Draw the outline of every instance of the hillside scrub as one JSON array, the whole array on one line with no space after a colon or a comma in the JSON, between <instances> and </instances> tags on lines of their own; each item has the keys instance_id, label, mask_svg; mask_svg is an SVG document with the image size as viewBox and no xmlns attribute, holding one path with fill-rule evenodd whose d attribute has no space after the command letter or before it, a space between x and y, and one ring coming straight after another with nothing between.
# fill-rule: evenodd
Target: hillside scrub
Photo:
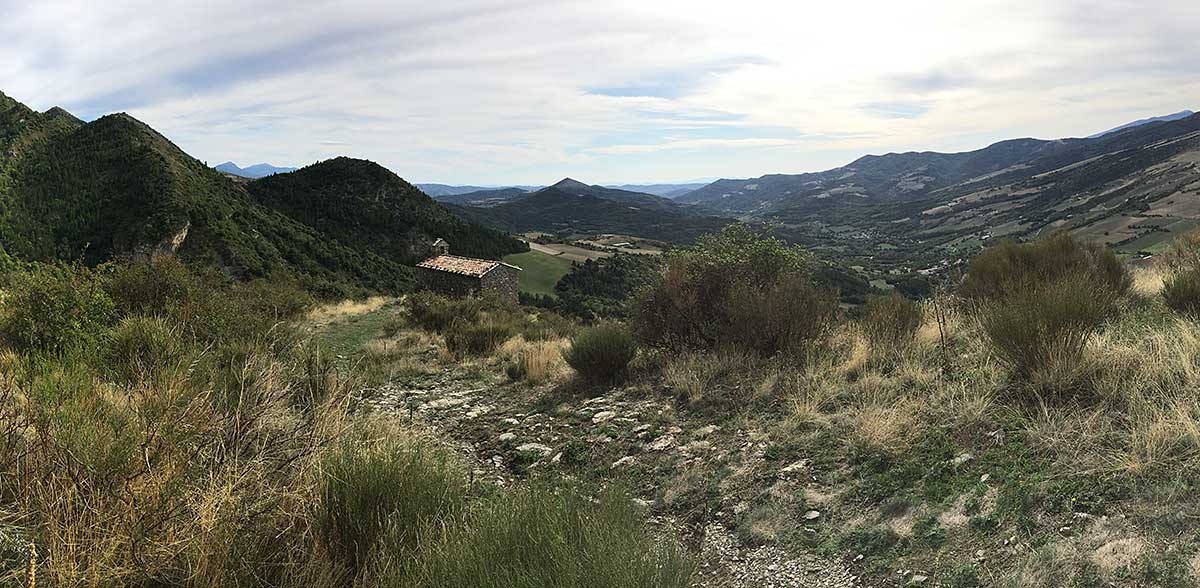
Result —
<instances>
[{"instance_id":1,"label":"hillside scrub","mask_svg":"<svg viewBox=\"0 0 1200 588\"><path fill-rule=\"evenodd\" d=\"M46 291L72 303L70 284L85 284L83 301L105 298L100 320L55 329L50 336L28 337L0 352L0 584L23 582L26 548L32 541L40 555L35 572L41 585L60 586L245 586L307 587L378 586L389 578L433 568L423 561L476 535L473 524L497 526L469 514L509 499L503 491L475 485L455 457L417 430L403 428L385 416L367 417L355 406L362 386L357 372L335 367L319 347L299 342L291 323L304 313L292 284L211 282L184 266L28 267L5 283L34 285L9 291L0 312L38 323L46 312L59 312L63 305L41 303ZM567 558L556 563L583 576L601 577L610 559L588 560L595 545L635 545L643 556L641 578L653 578L661 563L687 571L666 551L654 551L639 519L599 510L581 521L586 553L560 547L538 549ZM541 528L571 532L578 510L555 502L559 490L550 488L533 498L549 507ZM492 546L533 553L534 538L494 531L510 543ZM476 571L483 584L504 585L496 571ZM530 586L554 586L553 580L539 576Z\"/></svg>"},{"instance_id":2,"label":"hillside scrub","mask_svg":"<svg viewBox=\"0 0 1200 588\"><path fill-rule=\"evenodd\" d=\"M789 246L777 239L758 235L745 225L731 225L718 234L704 236L692 247L670 251L666 256L665 266L634 303L631 323L639 338L651 346L675 349L714 349L730 347L752 350L764 356L785 352L801 352L824 337L839 312L835 292L814 284L810 256L800 248Z\"/></svg>"}]
</instances>

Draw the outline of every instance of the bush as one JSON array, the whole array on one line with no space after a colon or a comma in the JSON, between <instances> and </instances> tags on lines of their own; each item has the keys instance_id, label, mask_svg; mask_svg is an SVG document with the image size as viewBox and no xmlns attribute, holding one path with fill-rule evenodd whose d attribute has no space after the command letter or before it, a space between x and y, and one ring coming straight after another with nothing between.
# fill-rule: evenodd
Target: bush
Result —
<instances>
[{"instance_id":1,"label":"bush","mask_svg":"<svg viewBox=\"0 0 1200 588\"><path fill-rule=\"evenodd\" d=\"M1162 292L1166 306L1179 313L1194 318L1200 318L1200 266L1189 270L1180 271L1166 278Z\"/></svg>"},{"instance_id":2,"label":"bush","mask_svg":"<svg viewBox=\"0 0 1200 588\"><path fill-rule=\"evenodd\" d=\"M622 380L627 373L628 365L637 353L636 341L627 329L615 324L605 324L586 329L572 339L570 347L562 353L566 363L587 380L595 382L614 382Z\"/></svg>"},{"instance_id":3,"label":"bush","mask_svg":"<svg viewBox=\"0 0 1200 588\"><path fill-rule=\"evenodd\" d=\"M180 360L182 354L178 332L162 318L138 316L125 319L114 328L107 338L106 367L120 383L130 384L152 378L172 364Z\"/></svg>"},{"instance_id":4,"label":"bush","mask_svg":"<svg viewBox=\"0 0 1200 588\"><path fill-rule=\"evenodd\" d=\"M478 321L480 315L484 307L484 303L482 299L472 297L453 299L430 292L424 291L408 295L406 299L406 305L414 323L425 330L441 333L447 331L457 320L469 323Z\"/></svg>"},{"instance_id":5,"label":"bush","mask_svg":"<svg viewBox=\"0 0 1200 588\"><path fill-rule=\"evenodd\" d=\"M447 454L416 443L389 440L373 447L347 442L327 459L316 522L325 545L351 578L358 576L386 536L386 553L401 560L413 558L422 543L433 540L439 523L447 521L463 508L467 494L467 482Z\"/></svg>"},{"instance_id":6,"label":"bush","mask_svg":"<svg viewBox=\"0 0 1200 588\"><path fill-rule=\"evenodd\" d=\"M861 322L864 333L873 346L887 350L897 351L911 343L924 318L923 310L920 306L902 295L893 293L885 296L873 296L868 299Z\"/></svg>"},{"instance_id":7,"label":"bush","mask_svg":"<svg viewBox=\"0 0 1200 588\"><path fill-rule=\"evenodd\" d=\"M664 268L635 301L632 313L634 326L639 338L651 345L675 349L713 349L728 346L754 350L763 355L804 350L826 335L839 310L835 293L814 283L809 254L796 247L790 247L777 239L761 237L743 225L731 225L718 234L701 237L693 247L667 253Z\"/></svg>"},{"instance_id":8,"label":"bush","mask_svg":"<svg viewBox=\"0 0 1200 588\"><path fill-rule=\"evenodd\" d=\"M1051 237L1030 243L1021 244L1005 241L986 250L971 260L968 273L959 291L967 299L983 303L998 300L1010 295L1018 294L1051 282L1082 278L1087 284L1087 288L1109 300L1114 300L1127 294L1132 284L1129 272L1113 252L1097 244L1082 244L1066 233L1057 233Z\"/></svg>"},{"instance_id":9,"label":"bush","mask_svg":"<svg viewBox=\"0 0 1200 588\"><path fill-rule=\"evenodd\" d=\"M165 315L195 296L199 290L206 287L204 282L177 258L170 257L148 262L132 262L115 266L106 283L106 290L114 301L118 316L145 315ZM208 276L219 283L225 280L216 276Z\"/></svg>"},{"instance_id":10,"label":"bush","mask_svg":"<svg viewBox=\"0 0 1200 588\"><path fill-rule=\"evenodd\" d=\"M1112 292L1092 291L1088 280L1083 277L1048 283L1021 293L1011 294L1001 301L990 305L983 313L982 324L999 357L1019 377L1029 379L1036 383L1052 378L1068 377L1080 366L1087 339L1112 312L1115 303Z\"/></svg>"},{"instance_id":11,"label":"bush","mask_svg":"<svg viewBox=\"0 0 1200 588\"><path fill-rule=\"evenodd\" d=\"M1196 230L1187 233L1171 241L1168 250L1156 258L1159 265L1169 270L1187 270L1200 268L1200 230Z\"/></svg>"},{"instance_id":12,"label":"bush","mask_svg":"<svg viewBox=\"0 0 1200 588\"><path fill-rule=\"evenodd\" d=\"M521 587L526 588L685 588L691 585L694 566L681 548L669 541L663 541L646 532L643 517L626 497L608 492L595 501L574 491L534 487L501 494L470 513L462 526L449 530L443 543L431 546L408 574L397 574L378 583L384 587L431 588Z\"/></svg>"},{"instance_id":13,"label":"bush","mask_svg":"<svg viewBox=\"0 0 1200 588\"><path fill-rule=\"evenodd\" d=\"M21 350L35 350L58 351L77 344L86 345L97 340L113 319L114 303L104 289L100 273L79 265L45 264L33 266L9 275L3 308L0 312L0 333L11 347Z\"/></svg>"},{"instance_id":14,"label":"bush","mask_svg":"<svg viewBox=\"0 0 1200 588\"><path fill-rule=\"evenodd\" d=\"M455 321L445 333L446 346L449 351L457 355L470 355L477 356L488 355L497 349L502 343L516 334L517 330L511 323L501 322L490 319L484 319L477 323L461 320Z\"/></svg>"}]
</instances>

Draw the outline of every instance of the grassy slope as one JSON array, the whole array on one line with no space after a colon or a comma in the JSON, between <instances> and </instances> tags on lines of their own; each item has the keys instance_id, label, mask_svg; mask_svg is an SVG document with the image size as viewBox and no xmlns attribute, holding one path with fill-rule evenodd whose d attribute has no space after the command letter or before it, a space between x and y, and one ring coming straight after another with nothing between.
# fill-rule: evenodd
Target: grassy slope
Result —
<instances>
[{"instance_id":1,"label":"grassy slope","mask_svg":"<svg viewBox=\"0 0 1200 588\"><path fill-rule=\"evenodd\" d=\"M571 267L571 263L561 258L537 251L509 255L504 258L505 262L519 266L523 270L520 275L520 290L527 293L555 296L554 288L560 279L568 273Z\"/></svg>"},{"instance_id":2,"label":"grassy slope","mask_svg":"<svg viewBox=\"0 0 1200 588\"><path fill-rule=\"evenodd\" d=\"M1194 360L1198 325L1176 319L1149 290L1133 298L1124 316L1101 331L1089 356L1097 371L1092 382L1103 402L1043 407L1019 402L1019 387L995 361L978 326L967 315L951 314L945 327L951 366L943 373L937 323L929 316L911 347L890 359L862 339L856 323L840 326L829 349L806 366L773 363L735 354L669 354L636 369L631 382L598 396L561 377L535 387L503 382L503 357L447 362L406 385L433 389L426 402L453 397L456 404L427 415L448 435L471 442L480 455L502 455L508 476L566 474L582 480L625 486L654 503L654 511L682 523L685 535L705 529L698 540L727 528L742 540L741 561L702 562L715 576L701 586L722 586L725 565L733 576L757 544L778 548L818 570L811 582L843 564L867 586L906 585L904 570L929 577L928 586L1195 586L1200 570L1200 536L1190 522L1200 511L1194 492L1198 450ZM514 449L529 442L546 444L552 451L542 458ZM614 410L619 418L604 423L592 419L601 410ZM463 417L477 405L490 407L484 415ZM515 433L515 441L498 441L500 433Z\"/></svg>"}]
</instances>

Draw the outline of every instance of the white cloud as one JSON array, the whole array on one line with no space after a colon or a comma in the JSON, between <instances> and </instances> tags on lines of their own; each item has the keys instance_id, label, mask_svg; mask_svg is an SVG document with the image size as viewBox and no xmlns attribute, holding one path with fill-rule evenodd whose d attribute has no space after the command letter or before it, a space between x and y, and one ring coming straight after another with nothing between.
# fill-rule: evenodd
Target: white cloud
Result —
<instances>
[{"instance_id":1,"label":"white cloud","mask_svg":"<svg viewBox=\"0 0 1200 588\"><path fill-rule=\"evenodd\" d=\"M866 152L915 149L966 149L1013 136L1080 136L1140 117L1200 106L1200 34L1200 4L1189 0L1044 2L1040 0L818 2L641 0L423 1L241 1L113 0L108 2L0 0L0 89L38 109L60 104L87 117L123 109L153 125L201 160L298 165L340 154L371 158L412 179L470 183L545 183L570 174L610 183L806 171L838 165Z\"/></svg>"}]
</instances>

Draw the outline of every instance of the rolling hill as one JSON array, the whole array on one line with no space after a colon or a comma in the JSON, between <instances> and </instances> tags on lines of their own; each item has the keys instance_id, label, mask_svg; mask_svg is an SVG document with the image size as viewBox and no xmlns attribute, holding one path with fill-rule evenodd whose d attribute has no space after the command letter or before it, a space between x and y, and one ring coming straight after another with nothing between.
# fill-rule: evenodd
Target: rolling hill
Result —
<instances>
[{"instance_id":1,"label":"rolling hill","mask_svg":"<svg viewBox=\"0 0 1200 588\"><path fill-rule=\"evenodd\" d=\"M463 206L489 207L521 197L529 193L525 190L520 188L504 188L502 189L492 189L475 191L461 194L454 194L435 197L438 202Z\"/></svg>"},{"instance_id":2,"label":"rolling hill","mask_svg":"<svg viewBox=\"0 0 1200 588\"><path fill-rule=\"evenodd\" d=\"M672 199L676 198L708 185L707 181L700 183L664 184L635 184L609 185L606 187L629 191L645 193Z\"/></svg>"},{"instance_id":3,"label":"rolling hill","mask_svg":"<svg viewBox=\"0 0 1200 588\"><path fill-rule=\"evenodd\" d=\"M403 290L411 285L411 263L416 246L434 236L444 236L465 254L496 257L524 249L523 244L510 237L462 221L387 170L366 162L336 160L242 185L205 166L145 124L125 114L113 114L85 124L59 108L39 113L0 93L0 239L6 255L28 260L79 259L95 264L118 257L175 254L192 262L213 264L242 279L277 274L295 275L318 291L336 292L348 289ZM386 235L366 235L373 230Z\"/></svg>"},{"instance_id":4,"label":"rolling hill","mask_svg":"<svg viewBox=\"0 0 1200 588\"><path fill-rule=\"evenodd\" d=\"M1024 139L1005 141L974 152L948 154L927 152L867 156L841 168L811 174L766 176L748 180L722 180L679 199L749 219L777 223L789 237L847 263L887 272L921 270L934 271L978 250L988 241L997 237L1032 238L1061 228L1114 247L1128 254L1151 253L1174 233L1200 225L1200 114L1176 120L1146 123L1091 139L1038 140Z\"/></svg>"},{"instance_id":5,"label":"rolling hill","mask_svg":"<svg viewBox=\"0 0 1200 588\"><path fill-rule=\"evenodd\" d=\"M463 217L503 230L515 232L538 231L565 231L585 233L617 233L680 243L690 242L700 235L717 230L729 223L729 219L713 216L697 208L678 204L668 199L647 194L590 185L568 178L548 187L489 207L459 206L453 208Z\"/></svg>"}]
</instances>

